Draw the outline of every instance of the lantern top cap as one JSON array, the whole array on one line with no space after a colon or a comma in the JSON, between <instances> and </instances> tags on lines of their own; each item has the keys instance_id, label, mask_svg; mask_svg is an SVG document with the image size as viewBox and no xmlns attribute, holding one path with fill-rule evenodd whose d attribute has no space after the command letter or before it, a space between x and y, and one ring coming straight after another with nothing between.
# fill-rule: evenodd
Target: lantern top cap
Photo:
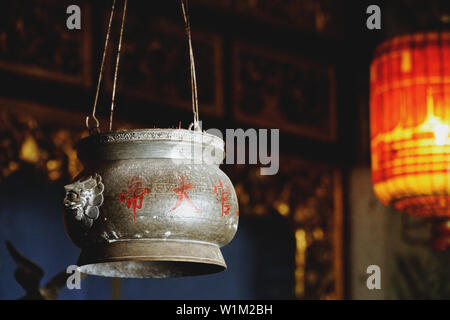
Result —
<instances>
[{"instance_id":1,"label":"lantern top cap","mask_svg":"<svg viewBox=\"0 0 450 320\"><path fill-rule=\"evenodd\" d=\"M445 30L441 31L437 31L421 32L396 36L385 41L378 45L375 51L375 57L379 56L383 54L394 50L403 49L407 48L407 47L431 44L442 45L450 45L450 30Z\"/></svg>"}]
</instances>

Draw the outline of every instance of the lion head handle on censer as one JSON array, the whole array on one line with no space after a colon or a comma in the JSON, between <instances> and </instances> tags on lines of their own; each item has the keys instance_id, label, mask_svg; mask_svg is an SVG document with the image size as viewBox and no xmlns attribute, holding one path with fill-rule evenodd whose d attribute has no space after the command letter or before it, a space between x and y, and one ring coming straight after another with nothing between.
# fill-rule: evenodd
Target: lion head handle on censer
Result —
<instances>
[{"instance_id":1,"label":"lion head handle on censer","mask_svg":"<svg viewBox=\"0 0 450 320\"><path fill-rule=\"evenodd\" d=\"M92 176L85 177L70 184L65 186L64 208L66 215L71 216L76 220L79 221L84 228L89 229L92 225L99 215L99 208L103 203L104 199L103 195L104 187L101 176L96 173Z\"/></svg>"}]
</instances>

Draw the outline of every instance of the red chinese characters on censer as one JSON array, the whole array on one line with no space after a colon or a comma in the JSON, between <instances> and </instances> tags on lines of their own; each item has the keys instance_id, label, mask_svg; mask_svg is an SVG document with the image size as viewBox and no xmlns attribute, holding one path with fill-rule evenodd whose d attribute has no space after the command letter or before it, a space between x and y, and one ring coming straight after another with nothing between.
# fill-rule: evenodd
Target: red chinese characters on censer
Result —
<instances>
[{"instance_id":1,"label":"red chinese characters on censer","mask_svg":"<svg viewBox=\"0 0 450 320\"><path fill-rule=\"evenodd\" d=\"M222 207L221 211L222 215L222 217L227 216L230 212L230 208L229 199L230 189L228 186L224 185L222 181L218 178L219 184L220 185L213 185L213 192L216 194L220 194Z\"/></svg>"},{"instance_id":2,"label":"red chinese characters on censer","mask_svg":"<svg viewBox=\"0 0 450 320\"><path fill-rule=\"evenodd\" d=\"M130 180L127 185L128 190L126 192L120 193L120 202L125 202L126 200L126 205L129 210L132 206L134 222L136 219L136 210L141 209L143 204L144 195L151 193L149 189L142 186L142 179L139 177L133 176Z\"/></svg>"},{"instance_id":3,"label":"red chinese characters on censer","mask_svg":"<svg viewBox=\"0 0 450 320\"><path fill-rule=\"evenodd\" d=\"M177 196L178 194L178 199L176 205L172 208L172 212L173 211L179 207L183 201L184 200L185 200L194 208L197 213L201 213L201 211L193 202L190 198L186 191L194 187L191 183L187 184L185 184L185 177L181 175L179 175L180 182L179 186L176 187L171 190L174 192Z\"/></svg>"}]
</instances>

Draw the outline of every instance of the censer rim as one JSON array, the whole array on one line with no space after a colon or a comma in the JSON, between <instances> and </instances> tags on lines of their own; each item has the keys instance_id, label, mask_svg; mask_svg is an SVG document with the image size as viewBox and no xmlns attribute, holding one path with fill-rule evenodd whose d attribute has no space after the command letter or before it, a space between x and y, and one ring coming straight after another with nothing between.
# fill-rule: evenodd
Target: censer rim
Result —
<instances>
[{"instance_id":1,"label":"censer rim","mask_svg":"<svg viewBox=\"0 0 450 320\"><path fill-rule=\"evenodd\" d=\"M224 139L204 131L202 132L179 128L169 128L165 129L157 128L146 128L144 129L128 129L91 135L81 139L80 143L87 143L93 141L102 144L115 144L124 143L160 141L191 142L212 145L216 148L224 150Z\"/></svg>"}]
</instances>

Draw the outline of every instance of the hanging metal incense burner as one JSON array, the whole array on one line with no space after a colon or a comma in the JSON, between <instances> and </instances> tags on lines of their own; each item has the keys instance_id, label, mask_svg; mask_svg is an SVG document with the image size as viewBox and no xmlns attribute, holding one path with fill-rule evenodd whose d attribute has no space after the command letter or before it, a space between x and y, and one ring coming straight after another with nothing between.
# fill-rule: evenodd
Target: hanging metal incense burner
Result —
<instances>
[{"instance_id":1,"label":"hanging metal incense burner","mask_svg":"<svg viewBox=\"0 0 450 320\"><path fill-rule=\"evenodd\" d=\"M189 26L183 1L182 6L188 33L191 62L191 82L193 90L194 121L189 129L145 129L122 131L112 131L112 122L115 88L114 84L110 121L110 132L100 133L95 112L104 61L102 63L92 117L97 125L91 128L86 120L92 135L80 141L78 155L84 166L84 170L73 183L65 186L64 219L66 230L71 240L82 249L78 263L80 271L88 274L113 277L166 277L198 275L222 271L227 267L219 249L231 241L237 230L239 212L237 198L231 180L218 168L224 157L224 143L222 139L201 131L198 125L198 109L194 67ZM126 8L125 0L118 56L120 51ZM114 0L107 37L108 38L115 4ZM117 79L117 69L119 58L117 58L115 80Z\"/></svg>"},{"instance_id":2,"label":"hanging metal incense burner","mask_svg":"<svg viewBox=\"0 0 450 320\"><path fill-rule=\"evenodd\" d=\"M226 267L219 248L231 241L237 229L238 219L238 207L236 195L229 179L218 167L224 155L223 142L220 138L204 133L180 129L151 129L117 132L88 137L80 142L79 157L86 168L73 184L66 186L65 217L67 232L74 243L83 249L79 261L80 269L83 273L116 277L164 277L202 274L223 271ZM201 150L203 155L200 163L195 158L196 154L193 150Z\"/></svg>"}]
</instances>

